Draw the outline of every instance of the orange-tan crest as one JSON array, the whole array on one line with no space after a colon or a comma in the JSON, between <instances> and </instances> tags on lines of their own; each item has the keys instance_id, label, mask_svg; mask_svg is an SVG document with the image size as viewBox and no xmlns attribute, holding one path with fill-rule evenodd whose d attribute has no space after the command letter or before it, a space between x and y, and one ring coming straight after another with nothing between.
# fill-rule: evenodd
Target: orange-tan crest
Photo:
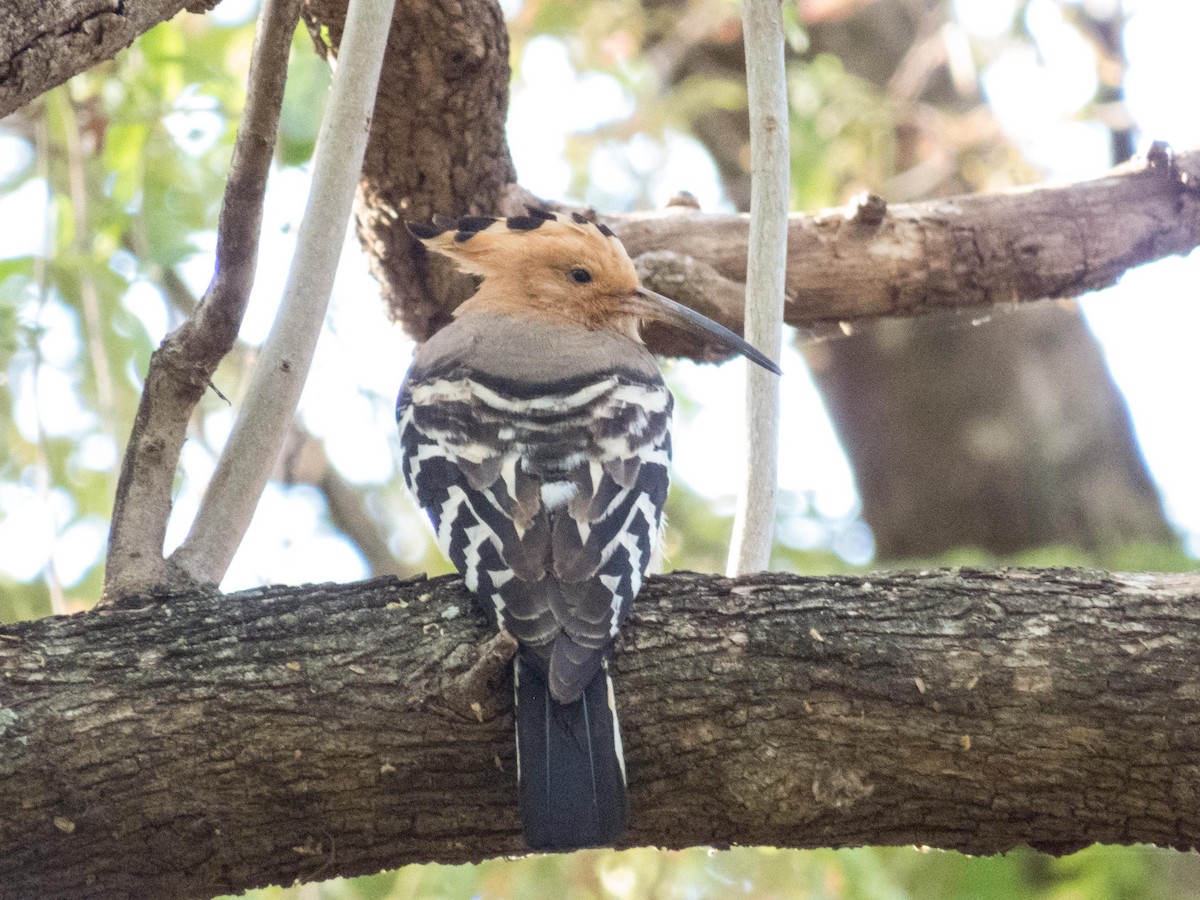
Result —
<instances>
[{"instance_id":1,"label":"orange-tan crest","mask_svg":"<svg viewBox=\"0 0 1200 900\"><path fill-rule=\"evenodd\" d=\"M429 249L448 257L464 272L484 279L477 292L454 312L456 317L484 311L499 312L535 319L542 316L564 319L586 328L612 330L640 343L639 320L655 319L695 332L778 374L778 366L736 334L691 309L641 286L634 266L619 239L607 226L592 221L578 213L562 214L528 206L528 215L503 218L472 216L453 219L435 216L432 223L406 223L410 233Z\"/></svg>"},{"instance_id":2,"label":"orange-tan crest","mask_svg":"<svg viewBox=\"0 0 1200 900\"><path fill-rule=\"evenodd\" d=\"M637 273L621 243L606 225L595 223L578 213L560 214L530 206L528 215L503 218L476 216L453 220L435 216L432 224L408 223L409 231L429 249L449 257L465 273L481 276L485 280L476 294L455 315L478 309L499 309L528 314L550 313L569 318L591 328L611 328L636 336L636 310L629 304L639 289Z\"/></svg>"}]
</instances>

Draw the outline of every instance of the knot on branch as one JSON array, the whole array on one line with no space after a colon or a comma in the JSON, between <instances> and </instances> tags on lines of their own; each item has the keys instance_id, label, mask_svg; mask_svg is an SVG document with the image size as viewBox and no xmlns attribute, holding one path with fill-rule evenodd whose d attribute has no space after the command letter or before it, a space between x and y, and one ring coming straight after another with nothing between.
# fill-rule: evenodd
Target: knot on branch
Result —
<instances>
[{"instance_id":1,"label":"knot on branch","mask_svg":"<svg viewBox=\"0 0 1200 900\"><path fill-rule=\"evenodd\" d=\"M679 208L699 211L701 207L699 200L690 192L686 190L680 190L670 197L666 204L666 208Z\"/></svg>"},{"instance_id":2,"label":"knot on branch","mask_svg":"<svg viewBox=\"0 0 1200 900\"><path fill-rule=\"evenodd\" d=\"M515 637L502 630L482 645L459 644L444 661L446 671L453 674L431 686L427 701L432 706L443 709L461 718L474 720L480 723L494 718L510 706L507 692L499 690L510 671L510 665L518 647Z\"/></svg>"},{"instance_id":3,"label":"knot on branch","mask_svg":"<svg viewBox=\"0 0 1200 900\"><path fill-rule=\"evenodd\" d=\"M821 766L813 773L811 789L813 799L819 806L842 810L850 808L858 802L871 796L875 791L874 785L868 782L860 772L840 767Z\"/></svg>"},{"instance_id":4,"label":"knot on branch","mask_svg":"<svg viewBox=\"0 0 1200 900\"><path fill-rule=\"evenodd\" d=\"M882 223L887 213L887 204L884 199L874 194L867 193L860 196L854 200L851 206L850 219L853 224L865 228L875 228Z\"/></svg>"},{"instance_id":5,"label":"knot on branch","mask_svg":"<svg viewBox=\"0 0 1200 900\"><path fill-rule=\"evenodd\" d=\"M1192 173L1181 167L1174 151L1166 141L1153 141L1146 155L1146 169L1186 192L1196 193L1200 190Z\"/></svg>"}]
</instances>

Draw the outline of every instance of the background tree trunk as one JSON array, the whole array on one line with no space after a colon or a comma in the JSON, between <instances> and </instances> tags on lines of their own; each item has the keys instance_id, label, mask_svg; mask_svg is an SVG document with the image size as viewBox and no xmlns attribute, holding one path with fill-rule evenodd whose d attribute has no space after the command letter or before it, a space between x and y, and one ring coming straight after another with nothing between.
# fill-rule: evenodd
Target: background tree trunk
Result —
<instances>
[{"instance_id":1,"label":"background tree trunk","mask_svg":"<svg viewBox=\"0 0 1200 900\"><path fill-rule=\"evenodd\" d=\"M963 546L1005 555L1052 545L1074 546L1095 553L1130 545L1176 543L1136 443L1126 405L1107 371L1099 348L1073 304L1040 305L987 316L983 325L963 315L933 315L914 320L882 320L854 327L854 333L802 347L850 462L880 561L933 556ZM850 12L807 24L810 58L822 53L836 54L848 71L884 90L902 80L900 70L922 51L921 42L937 34L945 15L944 3L870 3L846 6ZM730 197L742 210L749 207L749 186L745 160L748 132L744 110L703 110L690 125L715 158ZM741 80L744 63L741 41L724 29L675 58L667 76L675 85L696 75ZM971 105L954 90L945 64L938 64L919 83L919 97L900 97L962 110ZM904 171L920 165L931 141L911 123L897 123L897 169ZM969 191L972 186L951 169L935 186L937 195ZM686 13L682 3L648 2L661 16L664 8ZM660 39L671 35L670 17L658 19Z\"/></svg>"},{"instance_id":2,"label":"background tree trunk","mask_svg":"<svg viewBox=\"0 0 1200 900\"><path fill-rule=\"evenodd\" d=\"M880 561L937 555L960 546L1006 555L1050 545L1074 546L1096 554L1131 545L1176 543L1136 443L1126 404L1108 373L1100 350L1074 303L997 314L976 328L962 317L934 316L915 322L879 321L842 340L807 349L805 354L850 459ZM849 71L882 87L894 80L916 42L942 24L943 4L868 4L847 21L822 23L810 30L813 52L837 52ZM945 66L939 66L920 95L922 101L963 106L950 84ZM921 163L920 133L903 128L897 132L899 169ZM958 193L965 186L955 175L936 187L937 194Z\"/></svg>"},{"instance_id":3,"label":"background tree trunk","mask_svg":"<svg viewBox=\"0 0 1200 900\"><path fill-rule=\"evenodd\" d=\"M1174 540L1136 445L1125 403L1109 377L1101 352L1072 302L1003 310L975 326L968 316L937 314L917 320L867 322L861 333L806 348L805 354L852 463L866 518L875 536L878 556L884 559L928 557L962 546L1005 555L1033 548L1068 544L1097 554L1135 544L1171 544Z\"/></svg>"},{"instance_id":4,"label":"background tree trunk","mask_svg":"<svg viewBox=\"0 0 1200 900\"><path fill-rule=\"evenodd\" d=\"M1116 575L1080 570L949 571L850 577L763 575L735 580L684 573L650 579L626 628L615 668L630 779L632 826L622 845L827 847L914 843L988 854L1028 843L1059 854L1099 841L1191 848L1200 841L1200 701L1193 666L1200 649L1200 583L1194 575ZM363 873L417 861L461 862L520 851L507 652L490 634L458 579L384 579L359 584L268 588L222 597L203 594L0 627L0 898L175 897L235 893L251 886Z\"/></svg>"}]
</instances>

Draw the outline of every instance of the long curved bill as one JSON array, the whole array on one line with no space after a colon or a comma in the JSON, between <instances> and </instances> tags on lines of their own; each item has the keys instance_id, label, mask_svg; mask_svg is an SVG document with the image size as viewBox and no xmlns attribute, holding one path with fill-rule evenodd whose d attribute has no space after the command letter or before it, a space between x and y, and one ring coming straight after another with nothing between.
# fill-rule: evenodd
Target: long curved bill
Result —
<instances>
[{"instance_id":1,"label":"long curved bill","mask_svg":"<svg viewBox=\"0 0 1200 900\"><path fill-rule=\"evenodd\" d=\"M667 297L640 286L637 292L642 302L639 311L648 318L654 318L711 340L723 347L739 354L776 375L782 374L777 364L734 332L694 310Z\"/></svg>"}]
</instances>

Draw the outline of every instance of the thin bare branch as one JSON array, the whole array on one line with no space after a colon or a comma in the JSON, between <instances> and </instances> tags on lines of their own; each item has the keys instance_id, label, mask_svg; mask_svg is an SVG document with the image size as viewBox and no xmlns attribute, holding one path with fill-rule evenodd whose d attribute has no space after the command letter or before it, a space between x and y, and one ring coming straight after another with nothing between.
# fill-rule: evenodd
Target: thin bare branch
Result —
<instances>
[{"instance_id":1,"label":"thin bare branch","mask_svg":"<svg viewBox=\"0 0 1200 900\"><path fill-rule=\"evenodd\" d=\"M780 0L743 0L748 100L750 120L752 189L745 298L745 335L748 341L777 361L780 353L784 310L790 175L789 128L782 14ZM777 484L780 396L779 377L756 366L746 366L746 444L727 567L729 576L767 569L773 540Z\"/></svg>"},{"instance_id":2,"label":"thin bare branch","mask_svg":"<svg viewBox=\"0 0 1200 900\"><path fill-rule=\"evenodd\" d=\"M348 482L329 461L323 442L306 431L294 421L291 438L279 460L280 465L273 477L282 482L311 484L324 494L331 523L354 544L367 562L372 576L393 575L403 578L417 573L401 565L389 546L387 527L369 509L362 488ZM158 281L172 307L186 315L193 313L199 302L172 266L159 273ZM246 367L246 354L258 351L239 339L230 353L235 357L241 357L240 367Z\"/></svg>"},{"instance_id":3,"label":"thin bare branch","mask_svg":"<svg viewBox=\"0 0 1200 900\"><path fill-rule=\"evenodd\" d=\"M388 32L380 23L391 23L393 0L351 0L328 105L315 152L312 184L279 314L264 347L239 416L210 483L188 537L171 558L171 564L199 582L215 584L220 582L249 524L292 421L323 323L362 164Z\"/></svg>"},{"instance_id":4,"label":"thin bare branch","mask_svg":"<svg viewBox=\"0 0 1200 900\"><path fill-rule=\"evenodd\" d=\"M175 473L189 418L221 360L235 342L253 282L264 196L282 102L291 41L299 15L301 0L266 0L260 16L250 68L247 99L235 145L220 218L216 272L196 315L165 339L152 358L118 481L106 567L105 601L141 593L184 580L163 560L163 547Z\"/></svg>"}]
</instances>

